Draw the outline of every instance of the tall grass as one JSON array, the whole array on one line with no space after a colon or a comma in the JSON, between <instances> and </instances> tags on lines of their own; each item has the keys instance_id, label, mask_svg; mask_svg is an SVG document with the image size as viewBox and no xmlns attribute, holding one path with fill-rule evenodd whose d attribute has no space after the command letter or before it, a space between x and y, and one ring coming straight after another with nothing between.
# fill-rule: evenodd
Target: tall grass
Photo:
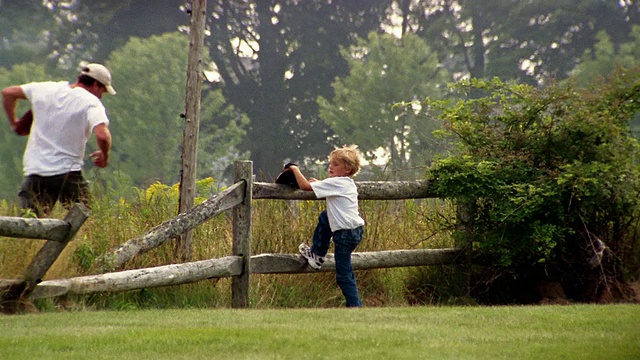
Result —
<instances>
[{"instance_id":1,"label":"tall grass","mask_svg":"<svg viewBox=\"0 0 640 360\"><path fill-rule=\"evenodd\" d=\"M178 196L177 187L157 183L144 190L128 188L124 190L94 186L92 190L94 197L91 203L92 214L46 275L45 279L67 278L98 273L93 261L100 255L127 241L140 235L157 225L176 216ZM431 199L427 200L381 201L361 201L361 213L366 222L364 239L356 251L372 251L401 249L436 248L452 246L450 234L452 208L448 202ZM230 306L230 279L214 279L191 284L163 288L147 289L111 294L97 294L39 301L36 305L42 309L52 309L58 307L127 309L131 308L210 307ZM324 208L324 201L290 201L255 199L253 205L252 254L271 253L296 253L299 243L309 242L319 214ZM251 275L250 306L258 308L301 307L333 307L342 305L344 299L335 283L334 273L291 275ZM403 305L415 301L415 293L407 292L407 285L415 282L416 277L424 276L425 268L400 268L357 271L358 284L365 304L369 306ZM226 213L211 219L193 230L193 261L231 255L232 241L232 224L230 214ZM2 238L0 242L0 278L18 278L36 253L43 241ZM138 256L125 266L127 270L175 263L173 242L168 242L157 248ZM217 192L212 179L199 181L199 202ZM16 206L8 202L2 202L1 215L17 216ZM54 209L52 217L63 218L66 211L59 206Z\"/></svg>"}]
</instances>

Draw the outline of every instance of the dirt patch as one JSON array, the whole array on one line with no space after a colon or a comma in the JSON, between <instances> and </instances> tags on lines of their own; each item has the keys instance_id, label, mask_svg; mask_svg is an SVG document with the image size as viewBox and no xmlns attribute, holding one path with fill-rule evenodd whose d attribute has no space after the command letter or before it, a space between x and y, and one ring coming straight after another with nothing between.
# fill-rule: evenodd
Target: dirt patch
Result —
<instances>
[{"instance_id":1,"label":"dirt patch","mask_svg":"<svg viewBox=\"0 0 640 360\"><path fill-rule=\"evenodd\" d=\"M640 303L640 282L627 283L619 281L612 281L606 284L604 283L594 284L583 291L578 299L567 296L561 282L543 281L536 284L536 296L540 298L539 304L569 304L575 301L604 304L619 303Z\"/></svg>"},{"instance_id":2,"label":"dirt patch","mask_svg":"<svg viewBox=\"0 0 640 360\"><path fill-rule=\"evenodd\" d=\"M633 293L632 296L632 301L635 303L640 303L640 282L638 281L628 284Z\"/></svg>"}]
</instances>

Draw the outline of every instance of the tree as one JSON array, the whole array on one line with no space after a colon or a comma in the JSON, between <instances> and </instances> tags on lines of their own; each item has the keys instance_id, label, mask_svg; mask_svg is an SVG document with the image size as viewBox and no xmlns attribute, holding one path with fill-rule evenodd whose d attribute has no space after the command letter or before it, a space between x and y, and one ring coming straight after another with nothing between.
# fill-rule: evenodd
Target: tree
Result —
<instances>
[{"instance_id":1,"label":"tree","mask_svg":"<svg viewBox=\"0 0 640 360\"><path fill-rule=\"evenodd\" d=\"M583 51L593 47L598 31L606 30L616 44L626 41L631 25L638 22L638 5L628 2L589 0L566 0L512 1L507 0L475 1L446 0L442 1L403 1L407 27L421 36L442 56L441 60L452 72L472 77L489 79L496 76L504 80L511 79L526 83L534 84L551 79L562 79L566 78Z\"/></svg>"},{"instance_id":2,"label":"tree","mask_svg":"<svg viewBox=\"0 0 640 360\"><path fill-rule=\"evenodd\" d=\"M624 43L614 44L611 38L606 31L599 32L596 37L596 42L593 47L585 50L572 71L573 78L581 85L588 85L590 81L596 77L606 77L612 74L616 67L621 66L629 69L640 63L640 25L634 25L631 30L629 41Z\"/></svg>"},{"instance_id":3,"label":"tree","mask_svg":"<svg viewBox=\"0 0 640 360\"><path fill-rule=\"evenodd\" d=\"M437 162L429 172L430 187L440 196L458 199L476 214L470 227L476 253L476 294L484 300L507 302L523 302L540 301L535 286L541 282L559 282L569 298L584 301L595 301L608 295L619 296L626 273L638 276L638 235L636 229L639 212L637 199L640 194L640 144L629 133L628 119L639 110L640 88L640 72L636 69L618 73L608 81L589 88L576 89L569 85L552 85L537 89L527 85L475 80L462 82L457 88L460 92L483 91L486 95L477 99L462 100L452 106L431 102L427 104L441 109L446 128L459 140L460 154Z\"/></svg>"},{"instance_id":4,"label":"tree","mask_svg":"<svg viewBox=\"0 0 640 360\"><path fill-rule=\"evenodd\" d=\"M79 62L89 60L93 62L104 62L112 51L125 45L131 37L145 38L156 35L177 31L179 26L188 24L188 16L183 12L185 0L76 0L72 1L60 0L47 0L40 3L49 10L55 19L57 26L51 26L48 36L48 57L53 68L65 71L74 71Z\"/></svg>"},{"instance_id":5,"label":"tree","mask_svg":"<svg viewBox=\"0 0 640 360\"><path fill-rule=\"evenodd\" d=\"M633 25L629 41L617 45L612 42L610 37L604 30L597 34L597 41L593 48L585 50L578 63L572 71L573 79L578 85L587 86L596 78L605 78L615 72L618 67L622 67L627 69L631 69L640 65L640 25ZM636 114L630 121L631 130L636 137L640 138L640 114Z\"/></svg>"},{"instance_id":6,"label":"tree","mask_svg":"<svg viewBox=\"0 0 640 360\"><path fill-rule=\"evenodd\" d=\"M111 169L128 173L136 185L147 185L154 182L173 183L179 179L181 146L183 138L183 121L181 117L185 102L186 63L188 43L187 36L175 32L146 39L132 38L124 47L113 52L106 65L113 71L113 82L118 95L103 97L111 122L110 128L113 135L113 151ZM211 176L210 172L219 157L227 156L226 161L233 160L234 146L239 141L247 122L245 117L223 103L220 92L205 94L202 104L200 145L208 153L199 152L199 161L206 176ZM218 143L210 143L208 139L216 139ZM229 125L229 131L224 130Z\"/></svg>"},{"instance_id":7,"label":"tree","mask_svg":"<svg viewBox=\"0 0 640 360\"><path fill-rule=\"evenodd\" d=\"M446 91L446 85L451 79L447 71L439 65L437 54L430 49L424 40L412 34L405 35L401 40L391 35L371 32L366 40L362 40L342 52L349 65L349 74L343 78L338 78L333 84L335 96L331 102L321 96L318 100L321 118L328 124L338 137L340 142L352 142L358 145L370 160L376 160L376 155L381 147L390 158L390 165L403 170L419 153L427 151L436 152L435 140L430 133L438 127L438 123L416 115L418 111L410 107L400 107L394 112L393 105L400 102L419 103L418 96L427 96L440 99Z\"/></svg>"},{"instance_id":8,"label":"tree","mask_svg":"<svg viewBox=\"0 0 640 360\"><path fill-rule=\"evenodd\" d=\"M14 0L12 1L0 1L0 67L11 68L12 65L16 64L29 62L34 63L44 63L47 54L48 44L46 40L50 30L54 27L54 16L47 8L43 6L41 1L22 1Z\"/></svg>"},{"instance_id":9,"label":"tree","mask_svg":"<svg viewBox=\"0 0 640 360\"><path fill-rule=\"evenodd\" d=\"M258 175L271 179L281 168L285 160L324 157L331 148L326 141L332 134L318 117L317 96L332 98L331 83L335 77L345 75L348 69L345 59L341 57L339 49L352 43L358 37L380 28L381 20L386 16L385 10L391 0L362 1L340 0L281 1L273 2L241 0L216 0L208 4L212 12L210 26L212 35L208 38L211 56L222 80L220 86L226 98L239 110L247 114L251 120L251 126L241 147L241 151L249 151Z\"/></svg>"},{"instance_id":10,"label":"tree","mask_svg":"<svg viewBox=\"0 0 640 360\"><path fill-rule=\"evenodd\" d=\"M238 148L246 135L246 129L250 122L248 116L235 110L234 106L228 103L220 90L209 90L202 102L200 138L198 149L198 177L203 178L216 175L220 181L230 184L234 181L234 166L235 161L249 158L249 154L241 152Z\"/></svg>"}]
</instances>

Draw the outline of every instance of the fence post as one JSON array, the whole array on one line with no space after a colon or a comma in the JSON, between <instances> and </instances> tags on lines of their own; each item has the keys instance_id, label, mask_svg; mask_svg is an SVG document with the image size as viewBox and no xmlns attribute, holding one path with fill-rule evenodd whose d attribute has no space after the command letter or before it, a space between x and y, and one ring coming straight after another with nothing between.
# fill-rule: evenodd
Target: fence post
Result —
<instances>
[{"instance_id":1,"label":"fence post","mask_svg":"<svg viewBox=\"0 0 640 360\"><path fill-rule=\"evenodd\" d=\"M249 287L251 263L251 236L252 222L251 218L252 202L253 167L251 161L238 161L235 165L235 182L242 181L246 182L244 200L240 205L233 207L233 242L232 249L233 255L243 257L243 263L241 275L232 277L232 308L247 308L249 305Z\"/></svg>"},{"instance_id":2,"label":"fence post","mask_svg":"<svg viewBox=\"0 0 640 360\"><path fill-rule=\"evenodd\" d=\"M26 269L24 273L24 279L26 287L21 296L26 297L32 292L69 242L73 239L78 231L85 221L90 215L90 210L84 205L80 203L76 203L63 219L71 225L69 231L62 241L58 242L54 241L47 241L40 249Z\"/></svg>"}]
</instances>

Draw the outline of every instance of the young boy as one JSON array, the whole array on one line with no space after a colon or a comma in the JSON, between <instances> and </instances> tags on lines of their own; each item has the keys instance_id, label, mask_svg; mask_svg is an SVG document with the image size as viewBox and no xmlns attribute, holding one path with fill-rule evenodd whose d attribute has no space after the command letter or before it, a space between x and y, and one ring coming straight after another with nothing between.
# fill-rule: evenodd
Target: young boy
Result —
<instances>
[{"instance_id":1,"label":"young boy","mask_svg":"<svg viewBox=\"0 0 640 360\"><path fill-rule=\"evenodd\" d=\"M318 223L314 232L311 247L305 244L299 245L299 251L313 269L320 269L330 246L332 237L336 248L334 254L336 270L336 281L346 299L346 307L362 307L357 287L355 275L351 263L351 254L362 239L364 220L359 216L357 188L352 178L360 171L360 162L357 147L352 145L336 149L329 154L329 178L321 181L313 178L307 180L298 167L292 164L288 169L292 171L301 190L314 191L317 198L326 198L327 209L320 214Z\"/></svg>"}]
</instances>

